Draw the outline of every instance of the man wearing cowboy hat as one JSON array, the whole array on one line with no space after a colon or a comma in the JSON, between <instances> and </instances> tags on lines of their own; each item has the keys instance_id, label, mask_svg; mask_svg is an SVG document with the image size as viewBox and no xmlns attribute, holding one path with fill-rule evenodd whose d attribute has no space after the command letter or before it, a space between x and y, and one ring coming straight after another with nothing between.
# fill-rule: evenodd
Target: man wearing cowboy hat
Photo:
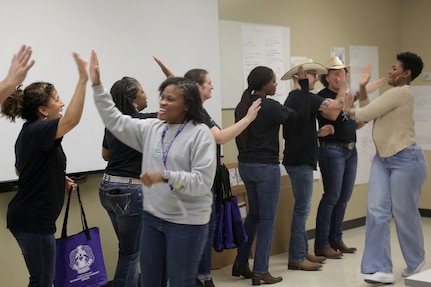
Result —
<instances>
[{"instance_id":1,"label":"man wearing cowboy hat","mask_svg":"<svg viewBox=\"0 0 431 287\"><path fill-rule=\"evenodd\" d=\"M285 141L283 164L290 177L293 195L295 199L294 209L291 226L291 234L289 246L289 250L288 269L312 271L320 269L322 266L321 262L327 259L321 256L315 256L308 253L308 240L305 225L311 208L311 204L313 188L313 172L317 166L317 158L318 146L316 130L316 114L321 113L330 119L335 120L343 106L342 101L338 101L324 98L310 92L318 80L317 75L322 75L327 74L327 70L324 66L309 59L302 59L293 63L293 67L280 79L285 80L292 79L294 83L294 88L290 93L284 104L286 107L297 110L300 104L297 99L303 97L291 97L291 95L299 93L305 96L310 95L310 110L309 121L301 125L287 125L283 126L283 134ZM333 126L329 125L319 129L318 135L323 136L334 133Z\"/></svg>"},{"instance_id":2,"label":"man wearing cowboy hat","mask_svg":"<svg viewBox=\"0 0 431 287\"><path fill-rule=\"evenodd\" d=\"M324 136L319 136L320 147L319 150L319 164L323 180L324 192L318 208L316 223L315 254L329 258L341 258L342 253L355 253L356 247L347 247L342 240L343 222L345 212L347 205L352 193L356 176L357 164L356 135L357 123L347 114L341 111L337 118L333 120L318 115L319 128L328 125L334 125L335 133ZM328 70L328 74L320 77L321 82L326 87L317 93L323 97L333 99L343 97L347 88L349 65L345 65L338 57L332 57L325 66Z\"/></svg>"}]
</instances>

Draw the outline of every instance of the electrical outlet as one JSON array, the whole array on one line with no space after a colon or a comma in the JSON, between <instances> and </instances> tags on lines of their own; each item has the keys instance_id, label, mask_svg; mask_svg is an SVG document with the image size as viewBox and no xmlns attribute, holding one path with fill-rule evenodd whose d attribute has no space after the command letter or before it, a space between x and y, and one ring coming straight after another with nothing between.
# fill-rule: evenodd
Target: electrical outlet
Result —
<instances>
[{"instance_id":1,"label":"electrical outlet","mask_svg":"<svg viewBox=\"0 0 431 287\"><path fill-rule=\"evenodd\" d=\"M431 72L423 72L422 75L424 81L431 81Z\"/></svg>"}]
</instances>

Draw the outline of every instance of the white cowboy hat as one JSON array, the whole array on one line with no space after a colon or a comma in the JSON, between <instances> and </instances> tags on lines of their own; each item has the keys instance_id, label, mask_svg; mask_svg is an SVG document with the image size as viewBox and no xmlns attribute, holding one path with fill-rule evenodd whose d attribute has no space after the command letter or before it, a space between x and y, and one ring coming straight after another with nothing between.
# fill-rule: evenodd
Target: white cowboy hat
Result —
<instances>
[{"instance_id":1,"label":"white cowboy hat","mask_svg":"<svg viewBox=\"0 0 431 287\"><path fill-rule=\"evenodd\" d=\"M350 65L345 65L340 58L336 56L337 57L331 57L333 58L329 59L325 66L328 70L332 70L345 69L349 70Z\"/></svg>"},{"instance_id":2,"label":"white cowboy hat","mask_svg":"<svg viewBox=\"0 0 431 287\"><path fill-rule=\"evenodd\" d=\"M314 60L307 58L305 59L301 59L294 62L291 69L281 77L281 80L286 80L291 79L294 75L298 73L298 69L300 65L301 66L307 71L308 70L315 70L319 75L326 74L329 72L327 70L322 64L318 63L312 61Z\"/></svg>"}]
</instances>

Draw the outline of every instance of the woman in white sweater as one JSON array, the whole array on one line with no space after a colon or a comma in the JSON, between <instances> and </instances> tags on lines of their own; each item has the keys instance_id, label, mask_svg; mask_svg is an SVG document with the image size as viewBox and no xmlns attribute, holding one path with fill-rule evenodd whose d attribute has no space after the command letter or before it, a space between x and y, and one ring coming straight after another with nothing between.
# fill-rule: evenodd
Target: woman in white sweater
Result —
<instances>
[{"instance_id":1,"label":"woman in white sweater","mask_svg":"<svg viewBox=\"0 0 431 287\"><path fill-rule=\"evenodd\" d=\"M216 170L215 141L208 127L203 123L200 94L195 84L187 79L175 77L166 79L159 88L160 94L158 119L138 120L122 114L115 106L109 93L101 84L97 54L93 49L90 64L90 77L93 85L95 102L106 128L117 138L143 154L141 179L143 183L143 206L144 210L141 243L141 280L144 286L167 286L167 280L170 287L195 286L197 270L207 234L212 202L211 188Z\"/></svg>"},{"instance_id":2,"label":"woman in white sweater","mask_svg":"<svg viewBox=\"0 0 431 287\"><path fill-rule=\"evenodd\" d=\"M427 174L427 168L422 149L415 142L414 117L414 96L409 85L421 72L423 68L423 63L420 57L410 52L405 52L397 55L396 59L388 73L388 84L394 87L388 90L371 102L368 99L365 87L370 78L371 64L365 68L360 83L360 108L350 110L349 113L358 121L373 121L373 139L377 152L372 162L368 187L368 200L366 220L366 234L365 247L362 260L361 272L366 274L365 281L369 283L394 283L394 278L390 247L390 221L394 217L398 238L403 256L407 266L401 275L406 277L419 272L425 262L424 242L418 203Z\"/></svg>"}]
</instances>

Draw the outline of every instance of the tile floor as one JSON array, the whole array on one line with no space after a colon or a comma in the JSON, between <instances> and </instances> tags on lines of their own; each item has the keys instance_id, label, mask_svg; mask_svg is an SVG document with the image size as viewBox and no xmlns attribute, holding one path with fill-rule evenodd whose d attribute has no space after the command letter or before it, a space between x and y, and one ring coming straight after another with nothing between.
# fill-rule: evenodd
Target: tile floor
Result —
<instances>
[{"instance_id":1,"label":"tile floor","mask_svg":"<svg viewBox=\"0 0 431 287\"><path fill-rule=\"evenodd\" d=\"M270 273L275 276L283 276L283 281L273 285L279 287L303 287L307 286L312 287L327 287L331 286L338 287L354 287L377 286L365 283L363 280L364 275L360 273L360 265L363 247L364 247L365 227L359 227L354 229L346 230L343 237L344 241L350 246L354 246L359 249L355 254L345 254L342 259L328 259L321 270L317 271L309 271L287 270L287 253L279 254L271 257L270 262ZM391 239L392 257L394 269L395 283L387 286L406 286L401 273L405 266L401 253L395 231L395 227L392 221L391 232ZM240 278L231 276L231 266L212 271L214 282L217 287L232 287L251 286L251 279ZM425 241L425 248L427 259L422 271L431 269L431 261L430 257L431 251L431 218L425 217L422 218ZM310 240L308 245L312 248L314 241Z\"/></svg>"}]
</instances>

